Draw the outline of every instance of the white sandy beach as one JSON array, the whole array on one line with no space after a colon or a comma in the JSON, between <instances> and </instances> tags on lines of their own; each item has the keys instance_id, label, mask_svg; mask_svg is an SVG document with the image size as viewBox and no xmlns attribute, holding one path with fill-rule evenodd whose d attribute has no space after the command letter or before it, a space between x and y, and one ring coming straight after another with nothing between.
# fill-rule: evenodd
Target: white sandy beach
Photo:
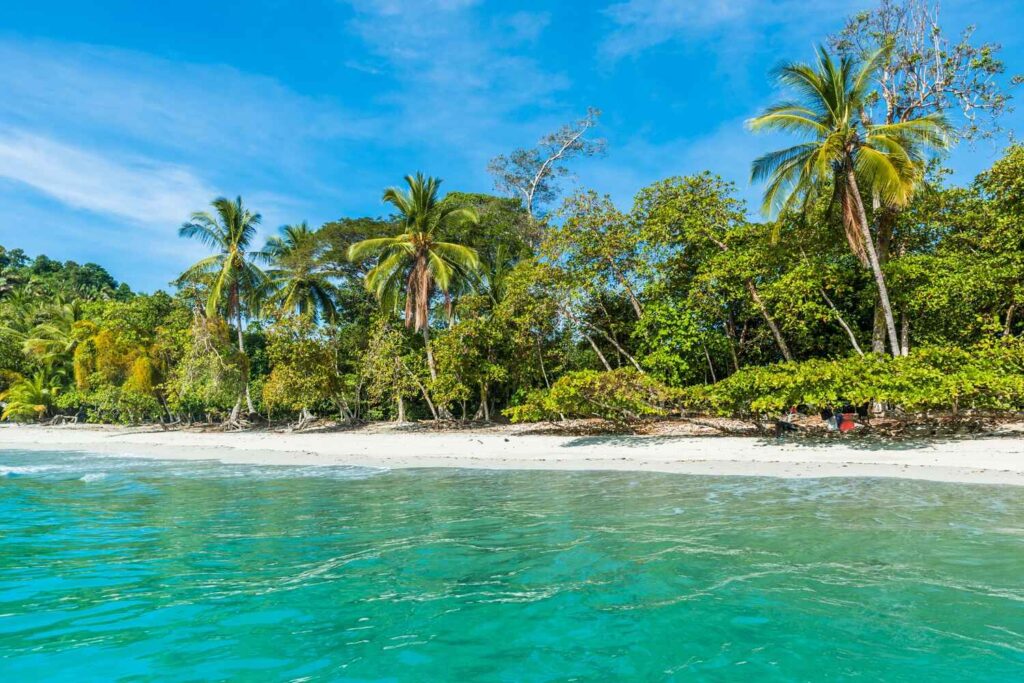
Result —
<instances>
[{"instance_id":1,"label":"white sandy beach","mask_svg":"<svg viewBox=\"0 0 1024 683\"><path fill-rule=\"evenodd\" d=\"M1024 485L1024 437L997 437L881 445L856 440L828 444L739 437L655 437L633 436L578 437L459 432L437 433L282 433L263 431L230 433L78 426L49 427L7 425L0 427L0 449L70 450L173 459L209 459L232 463L296 465L351 465L393 468L440 467L506 469L599 470L649 471L692 474L794 477L829 477L846 476L891 477L977 483Z\"/></svg>"}]
</instances>

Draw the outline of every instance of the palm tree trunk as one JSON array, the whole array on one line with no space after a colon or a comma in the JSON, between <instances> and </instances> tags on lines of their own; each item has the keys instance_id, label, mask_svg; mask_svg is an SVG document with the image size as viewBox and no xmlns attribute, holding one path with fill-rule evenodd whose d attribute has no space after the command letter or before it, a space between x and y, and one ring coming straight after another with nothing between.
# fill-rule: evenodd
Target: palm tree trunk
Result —
<instances>
[{"instance_id":1,"label":"palm tree trunk","mask_svg":"<svg viewBox=\"0 0 1024 683\"><path fill-rule=\"evenodd\" d=\"M877 228L876 253L878 258L879 266L884 269L889 260L893 234L897 217L894 209L883 207L879 198L876 195L873 199L873 208L877 213ZM872 342L872 352L884 353L885 349L886 329L885 316L880 299L876 296L874 311ZM866 262L864 266L870 266Z\"/></svg>"},{"instance_id":2,"label":"palm tree trunk","mask_svg":"<svg viewBox=\"0 0 1024 683\"><path fill-rule=\"evenodd\" d=\"M902 355L899 341L884 275L879 263L871 235L866 213L860 193L854 170L851 165L846 169L847 189L853 202L864 240L864 244L877 286L879 299L883 310L893 356L898 357Z\"/></svg>"},{"instance_id":3,"label":"palm tree trunk","mask_svg":"<svg viewBox=\"0 0 1024 683\"><path fill-rule=\"evenodd\" d=\"M793 357L777 324L769 313L754 284L750 279L746 279L745 284L749 294L769 327L772 334L783 356L786 361L792 361Z\"/></svg>"}]
</instances>

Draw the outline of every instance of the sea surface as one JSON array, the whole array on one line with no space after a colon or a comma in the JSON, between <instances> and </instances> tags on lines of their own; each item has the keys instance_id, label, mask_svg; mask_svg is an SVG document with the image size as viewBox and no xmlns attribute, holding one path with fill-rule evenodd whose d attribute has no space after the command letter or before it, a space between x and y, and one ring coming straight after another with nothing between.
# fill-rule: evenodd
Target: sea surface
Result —
<instances>
[{"instance_id":1,"label":"sea surface","mask_svg":"<svg viewBox=\"0 0 1024 683\"><path fill-rule=\"evenodd\" d=\"M0 450L0 678L4 681L849 681L1024 681L1024 488L876 479L788 480L629 473L439 470L386 471L356 468L240 466L211 462L159 461L87 454Z\"/></svg>"}]
</instances>

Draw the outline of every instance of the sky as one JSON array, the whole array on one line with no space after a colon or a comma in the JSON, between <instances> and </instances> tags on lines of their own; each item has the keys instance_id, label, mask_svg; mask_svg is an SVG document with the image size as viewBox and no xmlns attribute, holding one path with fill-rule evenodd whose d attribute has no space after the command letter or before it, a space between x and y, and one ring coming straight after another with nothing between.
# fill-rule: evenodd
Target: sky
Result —
<instances>
[{"instance_id":1,"label":"sky","mask_svg":"<svg viewBox=\"0 0 1024 683\"><path fill-rule=\"evenodd\" d=\"M864 0L563 0L559 2L466 0L179 0L163 3L129 0L6 2L0 19L0 244L63 260L99 263L138 291L162 289L205 248L177 237L177 227L217 196L240 196L264 217L261 240L285 224L387 214L380 193L417 170L443 178L445 190L492 192L487 160L537 139L594 106L604 111L595 135L607 140L607 154L578 164L570 183L609 194L625 209L638 189L661 178L710 170L737 184L738 194L756 206L759 189L748 182L750 160L782 141L748 132L743 122L779 97L768 75L779 62L811 59L816 44L841 27L846 16L874 4ZM1024 72L1024 4L1017 0L947 1L942 4L943 24L954 32L975 23L978 42L1001 42L1009 72ZM956 148L949 163L962 183L992 163L1006 143L1005 139ZM1024 111L1005 116L1006 127L1024 131Z\"/></svg>"}]
</instances>

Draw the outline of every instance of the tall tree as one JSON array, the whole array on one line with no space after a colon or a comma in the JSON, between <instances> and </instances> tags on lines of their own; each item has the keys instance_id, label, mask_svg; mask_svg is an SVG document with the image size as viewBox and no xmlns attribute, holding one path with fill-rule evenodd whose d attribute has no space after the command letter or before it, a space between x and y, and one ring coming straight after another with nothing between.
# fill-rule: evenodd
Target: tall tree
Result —
<instances>
[{"instance_id":1,"label":"tall tree","mask_svg":"<svg viewBox=\"0 0 1024 683\"><path fill-rule=\"evenodd\" d=\"M880 64L864 115L871 121L892 124L939 112L950 118L952 136L970 140L991 138L1001 132L1001 118L1010 111L1010 97L1001 81L1006 67L999 58L1000 46L992 43L973 43L974 26L969 26L957 37L950 37L941 26L939 2L932 0L882 0L877 7L852 16L840 32L830 37L830 44L842 54L864 59L882 50ZM871 197L876 215L875 250L883 269L893 253L904 254L907 244L896 235L898 207L884 206L876 193ZM873 347L876 351L884 350L885 332L884 316L879 300L875 309ZM1015 84L1021 79L1017 76L1010 80Z\"/></svg>"},{"instance_id":2,"label":"tall tree","mask_svg":"<svg viewBox=\"0 0 1024 683\"><path fill-rule=\"evenodd\" d=\"M418 173L414 176L406 176L407 191L392 187L383 192L383 201L393 206L398 215L398 223L403 232L395 236L366 239L350 246L348 254L350 260L359 261L372 256L378 256L377 264L366 274L366 284L386 309L395 309L404 294L405 324L423 335L431 377L436 380L436 369L430 344L429 312L433 292L438 291L447 296L454 278L475 270L479 264L477 252L469 247L440 239L449 231L465 225L480 222L477 213L472 209L443 204L437 195L441 180Z\"/></svg>"},{"instance_id":3,"label":"tall tree","mask_svg":"<svg viewBox=\"0 0 1024 683\"><path fill-rule=\"evenodd\" d=\"M905 206L922 178L924 166L923 149L944 146L946 124L939 113L890 124L872 124L863 115L882 52L859 64L847 55L837 61L822 47L815 65L792 63L779 68L777 77L780 84L797 92L801 99L776 104L749 122L752 129L796 133L809 141L759 157L752 165L752 180L768 182L763 207L766 213L778 208L788 209L801 200L805 204L824 189L831 189L837 204L841 207L842 221L851 249L872 270L894 356L902 355L884 273L879 262L862 194L862 184L869 193L877 193L886 206Z\"/></svg>"},{"instance_id":4,"label":"tall tree","mask_svg":"<svg viewBox=\"0 0 1024 683\"><path fill-rule=\"evenodd\" d=\"M330 321L334 319L336 314L335 295L337 290L330 280L330 274L324 267L322 258L327 246L318 233L309 229L306 223L296 225L282 226L281 234L270 237L263 251L263 257L271 264L267 272L271 291L269 299L278 311L310 316L315 321L321 318Z\"/></svg>"},{"instance_id":5,"label":"tall tree","mask_svg":"<svg viewBox=\"0 0 1024 683\"><path fill-rule=\"evenodd\" d=\"M540 237L536 233L536 221L546 205L550 204L558 195L558 180L569 174L568 162L575 158L588 157L603 154L606 142L602 139L590 140L585 136L596 126L601 113L599 109L591 107L583 118L564 125L554 132L544 135L534 147L517 149L507 155L499 155L492 159L488 168L495 181L495 188L521 199L526 210L531 231L530 239L535 242Z\"/></svg>"},{"instance_id":6,"label":"tall tree","mask_svg":"<svg viewBox=\"0 0 1024 683\"><path fill-rule=\"evenodd\" d=\"M972 42L975 26L967 26L958 37L951 38L940 23L940 3L936 0L882 0L876 8L852 16L841 31L829 38L830 45L841 54L864 60L881 50L882 55L876 81L869 114L874 121L889 123L911 120L932 113L943 113L949 118L956 137L968 139L989 138L1001 132L1001 117L1011 111L1010 96L1000 81L1005 72L1005 65L999 57L1001 46L991 43L976 44ZM1010 83L1020 83L1020 77L1015 75Z\"/></svg>"},{"instance_id":7,"label":"tall tree","mask_svg":"<svg viewBox=\"0 0 1024 683\"><path fill-rule=\"evenodd\" d=\"M246 208L240 196L233 201L221 196L212 202L214 213L196 212L179 230L179 236L198 240L217 252L195 263L178 278L175 284L202 283L207 287L206 316L213 317L222 306L227 319L235 318L239 352L244 356L243 315L245 308L253 310L256 298L266 285L266 276L257 263L264 258L262 252L250 250L262 217ZM246 378L244 395L250 414L255 412ZM241 397L230 418L233 422L237 420Z\"/></svg>"}]
</instances>

